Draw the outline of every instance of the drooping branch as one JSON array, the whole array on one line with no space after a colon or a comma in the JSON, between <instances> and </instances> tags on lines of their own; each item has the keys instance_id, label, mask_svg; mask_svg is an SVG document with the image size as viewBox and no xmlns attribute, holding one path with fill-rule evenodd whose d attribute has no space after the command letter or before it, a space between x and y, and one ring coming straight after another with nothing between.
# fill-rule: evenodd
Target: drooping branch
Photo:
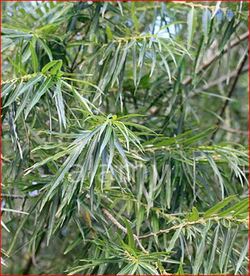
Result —
<instances>
[{"instance_id":1,"label":"drooping branch","mask_svg":"<svg viewBox=\"0 0 250 276\"><path fill-rule=\"evenodd\" d=\"M179 228L184 228L189 226L198 224L203 225L207 223L208 221L212 221L212 220L219 223L219 221L223 220L227 220L233 223L233 222L237 224L239 223L244 225L247 226L248 224L248 220L246 219L239 219L231 217L224 217L214 216L216 217L208 218L209 219L200 218L199 220L195 221L188 221L181 223L177 225L173 225L172 227L166 229L162 229L157 232L152 232L138 237L139 239L143 239L156 236L163 234L166 234L174 230L181 229Z\"/></svg>"},{"instance_id":2,"label":"drooping branch","mask_svg":"<svg viewBox=\"0 0 250 276\"><path fill-rule=\"evenodd\" d=\"M16 195L12 194L14 195L6 194L5 194L0 195L4 198L20 199L22 199L26 196L20 195Z\"/></svg>"},{"instance_id":3,"label":"drooping branch","mask_svg":"<svg viewBox=\"0 0 250 276\"><path fill-rule=\"evenodd\" d=\"M242 41L246 40L249 36L249 32L243 33L240 37L233 40L228 44L231 46L225 46L223 50L222 51L218 51L213 55L204 63L198 68L197 73L198 74L202 72L202 71L206 69L215 61L229 50L240 44ZM187 85L191 83L193 79L191 76L188 76L182 83L183 85Z\"/></svg>"},{"instance_id":4,"label":"drooping branch","mask_svg":"<svg viewBox=\"0 0 250 276\"><path fill-rule=\"evenodd\" d=\"M221 123L221 119L219 118L222 118L229 103L230 98L231 98L234 91L237 83L240 76L240 74L246 62L247 62L248 56L247 51L241 61L236 70L236 75L232 84L231 88L228 93L227 98L224 103L224 104L221 109L221 110L218 115L219 115L219 117L216 124L217 128L216 129L213 133L211 139L212 140L214 139L217 132Z\"/></svg>"},{"instance_id":5,"label":"drooping branch","mask_svg":"<svg viewBox=\"0 0 250 276\"><path fill-rule=\"evenodd\" d=\"M193 93L190 93L189 97L195 96L195 95L199 94L200 91L207 90L226 81L228 78L229 80L237 76L237 70L235 70L226 75L221 76L221 77L214 80L206 84L200 88L196 90L195 89ZM240 73L244 73L248 71L248 66L245 66Z\"/></svg>"},{"instance_id":6,"label":"drooping branch","mask_svg":"<svg viewBox=\"0 0 250 276\"><path fill-rule=\"evenodd\" d=\"M103 212L110 221L121 230L126 234L127 234L127 229L118 222L112 215L109 211L103 208L102 210ZM148 252L143 246L140 241L138 236L137 235L133 234L133 236L141 250L145 253L148 254Z\"/></svg>"}]
</instances>

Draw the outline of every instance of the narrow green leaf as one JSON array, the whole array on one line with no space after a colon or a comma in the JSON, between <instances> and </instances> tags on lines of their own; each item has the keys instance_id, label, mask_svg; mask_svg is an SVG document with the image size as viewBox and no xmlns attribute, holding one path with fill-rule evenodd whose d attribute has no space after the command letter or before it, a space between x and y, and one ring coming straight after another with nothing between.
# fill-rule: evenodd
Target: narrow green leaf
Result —
<instances>
[{"instance_id":1,"label":"narrow green leaf","mask_svg":"<svg viewBox=\"0 0 250 276\"><path fill-rule=\"evenodd\" d=\"M131 16L134 24L135 32L137 33L139 30L139 23L136 13L136 6L134 2L131 2Z\"/></svg>"},{"instance_id":2,"label":"narrow green leaf","mask_svg":"<svg viewBox=\"0 0 250 276\"><path fill-rule=\"evenodd\" d=\"M4 106L5 107L9 106L11 104L20 96L30 88L35 86L39 81L43 79L43 77L42 75L38 75L28 81L27 83L23 85L22 83L17 87L15 91L8 99Z\"/></svg>"},{"instance_id":3,"label":"narrow green leaf","mask_svg":"<svg viewBox=\"0 0 250 276\"><path fill-rule=\"evenodd\" d=\"M132 275L136 272L138 265L139 264L135 264L132 263L128 264L123 268L123 269L119 271L117 275Z\"/></svg>"},{"instance_id":4,"label":"narrow green leaf","mask_svg":"<svg viewBox=\"0 0 250 276\"><path fill-rule=\"evenodd\" d=\"M113 35L110 27L107 25L106 28L106 32L108 40L111 41L113 37Z\"/></svg>"},{"instance_id":5,"label":"narrow green leaf","mask_svg":"<svg viewBox=\"0 0 250 276\"><path fill-rule=\"evenodd\" d=\"M32 64L34 72L38 72L39 66L38 58L36 52L36 39L33 37L29 44L29 48L31 53L31 56Z\"/></svg>"},{"instance_id":6,"label":"narrow green leaf","mask_svg":"<svg viewBox=\"0 0 250 276\"><path fill-rule=\"evenodd\" d=\"M209 259L208 267L206 273L206 274L210 274L212 269L214 265L214 263L217 247L219 235L218 235L219 233L220 225L218 225L215 230L215 235L212 242L212 249Z\"/></svg>"},{"instance_id":7,"label":"narrow green leaf","mask_svg":"<svg viewBox=\"0 0 250 276\"><path fill-rule=\"evenodd\" d=\"M222 216L234 215L234 216L238 214L242 214L240 213L244 212L248 210L248 203L249 205L248 200L249 202L248 198L244 198L246 199L241 200L229 208L228 208L225 210L221 212L219 212L219 216L224 217Z\"/></svg>"},{"instance_id":8,"label":"narrow green leaf","mask_svg":"<svg viewBox=\"0 0 250 276\"><path fill-rule=\"evenodd\" d=\"M53 74L57 73L59 69L60 71L62 64L62 60L54 60L52 61L51 61L48 63L43 67L41 72L44 74L47 74L50 69L50 73Z\"/></svg>"},{"instance_id":9,"label":"narrow green leaf","mask_svg":"<svg viewBox=\"0 0 250 276\"><path fill-rule=\"evenodd\" d=\"M140 234L140 230L143 220L144 222L145 212L145 208L142 206L138 206L136 209L136 232L138 236Z\"/></svg>"},{"instance_id":10,"label":"narrow green leaf","mask_svg":"<svg viewBox=\"0 0 250 276\"><path fill-rule=\"evenodd\" d=\"M27 109L25 111L25 117L26 119L28 115L33 107L38 103L40 99L47 91L51 86L53 84L53 80L50 78L46 78L42 84L36 92L35 90L35 94L31 102L27 105Z\"/></svg>"},{"instance_id":11,"label":"narrow green leaf","mask_svg":"<svg viewBox=\"0 0 250 276\"><path fill-rule=\"evenodd\" d=\"M238 261L236 266L235 273L233 274L237 275L241 267L244 260L245 259L248 252L248 250L249 246L248 248L249 240L246 244L246 245L243 250L242 250Z\"/></svg>"},{"instance_id":12,"label":"narrow green leaf","mask_svg":"<svg viewBox=\"0 0 250 276\"><path fill-rule=\"evenodd\" d=\"M188 213L187 220L190 221L197 221L199 218L199 213L197 209L195 208L197 207L192 207L192 211L189 215Z\"/></svg>"},{"instance_id":13,"label":"narrow green leaf","mask_svg":"<svg viewBox=\"0 0 250 276\"><path fill-rule=\"evenodd\" d=\"M62 94L62 89L61 91L62 83L60 79L56 84L56 88L54 98L55 96L55 101L57 110L59 121L60 126L64 126L62 127L66 128L66 120L65 111L64 102Z\"/></svg>"},{"instance_id":14,"label":"narrow green leaf","mask_svg":"<svg viewBox=\"0 0 250 276\"><path fill-rule=\"evenodd\" d=\"M204 218L208 218L214 215L217 215L220 210L225 207L233 201L234 201L236 197L235 195L232 195L228 197L218 203L214 206L212 207L204 213Z\"/></svg>"},{"instance_id":15,"label":"narrow green leaf","mask_svg":"<svg viewBox=\"0 0 250 276\"><path fill-rule=\"evenodd\" d=\"M148 273L152 275L156 275L160 274L158 272L154 267L147 263L141 262L140 261L139 265L142 269L143 268L145 274L149 274Z\"/></svg>"},{"instance_id":16,"label":"narrow green leaf","mask_svg":"<svg viewBox=\"0 0 250 276\"><path fill-rule=\"evenodd\" d=\"M181 227L177 229L171 239L169 243L169 245L166 250L168 251L172 251L172 250L174 247L177 240L181 234L182 230L182 227Z\"/></svg>"},{"instance_id":17,"label":"narrow green leaf","mask_svg":"<svg viewBox=\"0 0 250 276\"><path fill-rule=\"evenodd\" d=\"M127 232L128 239L128 243L129 247L133 248L131 249L136 249L136 246L133 234L132 229L129 222L125 219L124 221L125 221Z\"/></svg>"},{"instance_id":18,"label":"narrow green leaf","mask_svg":"<svg viewBox=\"0 0 250 276\"><path fill-rule=\"evenodd\" d=\"M208 40L209 26L211 17L211 13L209 9L207 8L205 9L204 10L202 16L202 27L204 35L205 41L206 43Z\"/></svg>"},{"instance_id":19,"label":"narrow green leaf","mask_svg":"<svg viewBox=\"0 0 250 276\"><path fill-rule=\"evenodd\" d=\"M43 39L38 38L37 40L40 44L48 56L51 62L53 59L52 52L51 51L44 41L43 40Z\"/></svg>"},{"instance_id":20,"label":"narrow green leaf","mask_svg":"<svg viewBox=\"0 0 250 276\"><path fill-rule=\"evenodd\" d=\"M189 11L187 19L188 31L187 46L188 50L192 44L193 38L196 28L196 12L194 7L193 5L190 11Z\"/></svg>"}]
</instances>

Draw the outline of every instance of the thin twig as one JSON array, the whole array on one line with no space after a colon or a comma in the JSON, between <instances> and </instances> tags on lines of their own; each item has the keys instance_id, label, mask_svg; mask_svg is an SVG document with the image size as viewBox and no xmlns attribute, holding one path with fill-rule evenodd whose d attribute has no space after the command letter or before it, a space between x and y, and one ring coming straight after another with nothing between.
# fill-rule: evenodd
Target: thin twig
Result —
<instances>
[{"instance_id":1,"label":"thin twig","mask_svg":"<svg viewBox=\"0 0 250 276\"><path fill-rule=\"evenodd\" d=\"M216 124L217 127L213 133L211 137L211 141L213 141L221 123L221 118L222 118L229 103L230 98L231 98L236 86L238 80L240 76L240 74L248 58L248 55L247 50L243 58L238 66L236 70L236 75L232 84L231 88L228 93L227 98L224 103L220 112L219 113L219 117Z\"/></svg>"},{"instance_id":2,"label":"thin twig","mask_svg":"<svg viewBox=\"0 0 250 276\"><path fill-rule=\"evenodd\" d=\"M70 72L73 72L75 68L75 64L79 55L80 52L82 48L82 45L79 45L78 50L72 63L70 70Z\"/></svg>"},{"instance_id":3,"label":"thin twig","mask_svg":"<svg viewBox=\"0 0 250 276\"><path fill-rule=\"evenodd\" d=\"M26 196L19 195L15 195L3 194L0 196L7 198L20 199L22 199Z\"/></svg>"},{"instance_id":4,"label":"thin twig","mask_svg":"<svg viewBox=\"0 0 250 276\"><path fill-rule=\"evenodd\" d=\"M238 37L234 39L229 42L228 45L230 45L230 47L226 45L222 51L218 51L213 55L209 58L207 62L202 64L199 68L196 74L200 74L201 72L207 68L222 55L225 54L230 48L230 50L239 44L243 41L247 39L249 35L249 32L247 32ZM193 79L191 76L189 76L185 78L181 84L185 86L191 83ZM154 104L159 101L162 96L165 95L163 92L161 94L157 96L153 102ZM158 107L151 116L153 116L157 115L160 111L161 107ZM195 95L195 93L194 93L190 95L191 97ZM150 109L152 105L150 105L148 109Z\"/></svg>"},{"instance_id":5,"label":"thin twig","mask_svg":"<svg viewBox=\"0 0 250 276\"><path fill-rule=\"evenodd\" d=\"M249 34L249 32L243 33L240 37L235 39L229 42L231 43L227 44L231 46L225 46L223 50L222 51L218 51L207 60L205 64L204 62L198 69L197 74L198 74L207 68L216 60L222 55L225 54L230 48L230 50L244 40L245 40L248 38ZM187 85L191 83L192 82L192 78L193 77L189 76L182 82L183 85Z\"/></svg>"},{"instance_id":6,"label":"thin twig","mask_svg":"<svg viewBox=\"0 0 250 276\"><path fill-rule=\"evenodd\" d=\"M173 225L173 226L167 229L162 229L157 232L152 232L138 237L139 239L143 239L148 238L153 236L157 236L159 235L168 233L172 231L173 230L179 229L185 227L196 224L205 224L208 222L206 221L213 220L219 222L219 221L224 219L235 222L240 223L245 223L246 227L248 224L248 220L246 219L238 219L231 217L212 217L207 219L201 218L199 220L195 221L188 221L181 223L177 225Z\"/></svg>"},{"instance_id":7,"label":"thin twig","mask_svg":"<svg viewBox=\"0 0 250 276\"><path fill-rule=\"evenodd\" d=\"M35 256L31 255L33 256L30 256L23 270L23 275L28 274L29 274L32 267L33 264L34 266L34 260ZM35 251L35 255L37 255L41 249L41 246L46 236L46 232L45 230L42 234L40 239L37 245L37 247Z\"/></svg>"},{"instance_id":8,"label":"thin twig","mask_svg":"<svg viewBox=\"0 0 250 276\"><path fill-rule=\"evenodd\" d=\"M212 87L224 82L225 81L229 78L229 81L232 78L237 76L237 70L235 70L231 72L230 71L229 75L224 75L219 78L212 81L206 84L202 87L196 90L194 90L194 93L191 93L190 97L197 95L198 92L203 90L207 90L211 88ZM245 66L240 73L244 73L248 71L248 66Z\"/></svg>"},{"instance_id":9,"label":"thin twig","mask_svg":"<svg viewBox=\"0 0 250 276\"><path fill-rule=\"evenodd\" d=\"M103 208L102 210L103 212L110 221L126 234L127 234L127 229L118 222L109 211ZM140 241L138 236L137 235L133 234L133 236L141 250L145 253L148 254L148 252L143 246Z\"/></svg>"},{"instance_id":10,"label":"thin twig","mask_svg":"<svg viewBox=\"0 0 250 276\"><path fill-rule=\"evenodd\" d=\"M225 126L220 126L220 128L229 132L242 134L243 135L248 135L248 131L246 131L235 129Z\"/></svg>"}]
</instances>

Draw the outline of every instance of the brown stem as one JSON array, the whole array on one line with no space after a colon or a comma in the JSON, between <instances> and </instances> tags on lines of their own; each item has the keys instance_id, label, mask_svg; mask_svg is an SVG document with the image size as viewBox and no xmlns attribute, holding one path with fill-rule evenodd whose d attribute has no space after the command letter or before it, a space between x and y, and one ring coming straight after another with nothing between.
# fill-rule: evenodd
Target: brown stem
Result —
<instances>
[{"instance_id":1,"label":"brown stem","mask_svg":"<svg viewBox=\"0 0 250 276\"><path fill-rule=\"evenodd\" d=\"M13 195L5 194L1 194L2 197L7 198L18 199L22 199L26 196L18 195Z\"/></svg>"},{"instance_id":2,"label":"brown stem","mask_svg":"<svg viewBox=\"0 0 250 276\"><path fill-rule=\"evenodd\" d=\"M225 126L220 126L220 128L229 132L233 133L237 133L243 135L248 135L248 131L246 131L235 129Z\"/></svg>"},{"instance_id":3,"label":"brown stem","mask_svg":"<svg viewBox=\"0 0 250 276\"><path fill-rule=\"evenodd\" d=\"M30 271L32 267L34 258L32 257L34 256L30 256L28 261L24 269L23 270L23 275L25 275L29 274ZM36 249L35 251L35 255L37 255L39 252L41 248L42 242L43 242L46 235L46 231L45 230L42 234Z\"/></svg>"},{"instance_id":4,"label":"brown stem","mask_svg":"<svg viewBox=\"0 0 250 276\"><path fill-rule=\"evenodd\" d=\"M103 208L102 210L103 212L109 220L126 234L127 234L127 229L118 222L109 211ZM145 253L148 253L141 243L137 235L133 234L133 236L141 250Z\"/></svg>"},{"instance_id":5,"label":"brown stem","mask_svg":"<svg viewBox=\"0 0 250 276\"><path fill-rule=\"evenodd\" d=\"M213 217L205 218L201 218L195 221L185 221L179 224L171 226L171 227L166 229L162 229L157 232L153 232L137 237L140 239L146 239L151 237L155 237L159 235L166 234L174 230L187 227L198 224L203 225L207 223L209 221L213 221L217 223L218 223L221 221L226 219L227 220L233 222L237 224L240 223L246 226L246 228L248 224L248 220L246 219L240 219L234 218L230 216L226 217L215 216Z\"/></svg>"},{"instance_id":6,"label":"brown stem","mask_svg":"<svg viewBox=\"0 0 250 276\"><path fill-rule=\"evenodd\" d=\"M201 72L207 68L222 55L226 53L229 49L231 49L239 44L243 41L247 39L249 35L249 32L247 32L238 37L234 39L229 42L230 47L226 45L222 51L218 51L207 60L209 61L207 61L200 66L196 74L200 74ZM182 85L185 85L183 86L190 84L192 81L193 80L191 76L190 76L183 80ZM165 94L163 93L162 93L155 98L155 102L156 102ZM161 107L160 107L155 110L155 112L150 116L158 114L160 111ZM190 96L194 96L196 94L194 93Z\"/></svg>"},{"instance_id":7,"label":"brown stem","mask_svg":"<svg viewBox=\"0 0 250 276\"><path fill-rule=\"evenodd\" d=\"M236 46L242 41L248 38L249 34L249 32L243 33L240 37L233 40L228 44L231 46L225 46L223 50L222 51L218 51L207 60L206 63L202 64L198 69L197 74L198 74L204 70L208 67L216 60L222 55L228 51L230 49L231 49ZM185 85L187 85L191 83L192 81L192 77L187 77L183 82L182 84Z\"/></svg>"},{"instance_id":8,"label":"brown stem","mask_svg":"<svg viewBox=\"0 0 250 276\"><path fill-rule=\"evenodd\" d=\"M229 91L229 92L223 106L222 107L220 112L219 113L219 119L218 119L216 124L217 128L216 129L213 133L211 137L211 141L213 141L221 123L221 118L222 118L229 103L229 101L232 96L236 86L238 80L240 76L240 74L248 58L248 56L247 52L246 52L243 58L238 66L236 70L236 75L234 79L230 90Z\"/></svg>"},{"instance_id":9,"label":"brown stem","mask_svg":"<svg viewBox=\"0 0 250 276\"><path fill-rule=\"evenodd\" d=\"M228 79L230 80L235 77L237 76L237 70L231 71L229 75L224 75L217 79L210 82L206 84L202 87L200 89L194 90L194 92L189 96L191 97L197 95L200 91L205 90L207 90L215 86L224 82ZM241 73L244 73L248 71L248 66L246 66L242 69Z\"/></svg>"}]
</instances>

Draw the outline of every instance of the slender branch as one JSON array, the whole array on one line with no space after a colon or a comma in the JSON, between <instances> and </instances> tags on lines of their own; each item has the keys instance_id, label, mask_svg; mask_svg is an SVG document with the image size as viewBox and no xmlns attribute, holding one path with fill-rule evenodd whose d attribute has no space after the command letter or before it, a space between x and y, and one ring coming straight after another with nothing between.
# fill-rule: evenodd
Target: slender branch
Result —
<instances>
[{"instance_id":1,"label":"slender branch","mask_svg":"<svg viewBox=\"0 0 250 276\"><path fill-rule=\"evenodd\" d=\"M223 54L227 52L229 48L227 45L222 52L220 51L217 52L212 56L210 58L206 63L202 64L197 73L198 74L208 67L217 59ZM133 40L133 39L137 40L156 37L156 35L149 34L151 35L136 36L125 38L120 38L118 37L114 39L117 42ZM34 77L38 74L40 74L40 72L37 73L29 74L21 77L7 80L1 82L1 85L8 83L13 82L20 80L24 80L25 81L30 79L30 78ZM240 37L235 39L230 42L230 48L231 49L236 46L242 41L243 41L248 38L249 32L243 33ZM192 77L188 77L181 83L184 85L190 84L192 81ZM105 47L106 44L101 45Z\"/></svg>"},{"instance_id":2,"label":"slender branch","mask_svg":"<svg viewBox=\"0 0 250 276\"><path fill-rule=\"evenodd\" d=\"M199 68L196 74L200 74L201 72L207 68L222 55L226 53L229 49L231 49L239 44L243 41L247 39L248 39L249 33L248 31L237 38L230 41L229 46L225 46L223 50L222 51L218 51L207 60L205 64L204 62ZM187 85L191 83L193 79L191 76L188 76L187 78L183 80L182 85ZM159 101L162 96L165 95L163 92L161 94L157 96L153 102L154 104ZM160 111L161 107L159 107L150 115L153 116L157 115ZM195 91L194 93L190 94L189 98L195 95L196 95ZM152 105L151 105L148 108L149 110Z\"/></svg>"},{"instance_id":3,"label":"slender branch","mask_svg":"<svg viewBox=\"0 0 250 276\"><path fill-rule=\"evenodd\" d=\"M106 216L113 224L117 226L117 228L118 228L123 231L123 232L127 234L127 229L123 226L112 216L110 212L107 211L109 210L103 209L103 211Z\"/></svg>"},{"instance_id":4,"label":"slender branch","mask_svg":"<svg viewBox=\"0 0 250 276\"><path fill-rule=\"evenodd\" d=\"M75 64L79 55L82 48L82 45L79 45L78 50L72 63L70 70L70 72L73 72L75 68Z\"/></svg>"},{"instance_id":5,"label":"slender branch","mask_svg":"<svg viewBox=\"0 0 250 276\"><path fill-rule=\"evenodd\" d=\"M167 229L162 229L157 232L152 232L138 237L139 239L143 239L148 238L153 236L157 236L163 234L165 234L177 229L186 227L191 225L200 224L206 224L207 221L212 220L218 222L224 219L234 222L238 223L242 223L246 224L247 227L248 223L248 220L246 219L236 219L232 217L214 217L206 219L202 218L196 221L187 221L171 227Z\"/></svg>"},{"instance_id":6,"label":"slender branch","mask_svg":"<svg viewBox=\"0 0 250 276\"><path fill-rule=\"evenodd\" d=\"M1 82L1 85L3 85L8 83L12 83L18 81L27 81L32 78L37 76L37 75L41 73L39 72L37 73L36 71L35 73L24 75L24 76L11 79L6 80Z\"/></svg>"},{"instance_id":7,"label":"slender branch","mask_svg":"<svg viewBox=\"0 0 250 276\"><path fill-rule=\"evenodd\" d=\"M244 57L238 67L237 70L236 76L233 83L231 88L229 92L226 100L222 108L220 114L219 112L219 116L222 117L224 114L225 110L227 107L229 102L229 98L231 98L235 88L238 80L240 76L241 70L242 72L243 67L246 62L248 57L247 52ZM218 125L220 122L220 120L218 120Z\"/></svg>"},{"instance_id":8,"label":"slender branch","mask_svg":"<svg viewBox=\"0 0 250 276\"><path fill-rule=\"evenodd\" d=\"M206 9L215 10L216 8L216 6L212 5L210 6L201 4L197 4L193 2L189 3L186 1L180 1L176 2L174 1L171 3L179 5L185 5L191 7L199 8L202 9ZM150 9L158 9L162 8L162 5L157 5L156 3L158 2L155 2L155 5L150 5L152 6L147 5L147 6L136 7L136 12L141 11L146 11ZM221 8L221 9L226 11L226 8Z\"/></svg>"},{"instance_id":9,"label":"slender branch","mask_svg":"<svg viewBox=\"0 0 250 276\"><path fill-rule=\"evenodd\" d=\"M149 34L143 34L135 35L124 37L119 37L117 36L113 37L112 42L113 43L119 44L123 43L127 43L134 40L135 41L147 40L159 38L159 33L154 33L156 34L147 33ZM81 43L80 45L88 45L92 44L99 45L103 48L107 47L109 44L110 43L92 42L84 40L80 40L75 43L73 42L68 46L72 46L71 47L79 45L79 43Z\"/></svg>"},{"instance_id":10,"label":"slender branch","mask_svg":"<svg viewBox=\"0 0 250 276\"><path fill-rule=\"evenodd\" d=\"M217 128L216 129L213 133L211 137L211 141L214 140L216 134L218 130L221 123L221 119L220 118L222 118L229 103L230 98L231 98L236 86L238 80L240 76L240 74L246 62L247 62L248 56L247 52L246 52L243 58L238 66L236 70L236 75L228 94L223 106L222 107L221 111L219 112L219 119L218 119L216 124Z\"/></svg>"},{"instance_id":11,"label":"slender branch","mask_svg":"<svg viewBox=\"0 0 250 276\"><path fill-rule=\"evenodd\" d=\"M19 195L13 195L5 194L1 194L2 197L9 198L17 199L21 199L25 198L25 196Z\"/></svg>"},{"instance_id":12,"label":"slender branch","mask_svg":"<svg viewBox=\"0 0 250 276\"><path fill-rule=\"evenodd\" d=\"M110 221L126 234L127 234L127 229L118 222L112 215L109 211L103 208L103 212ZM134 234L133 235L133 236L141 250L145 253L148 254L148 252L143 246L140 241L138 236Z\"/></svg>"},{"instance_id":13,"label":"slender branch","mask_svg":"<svg viewBox=\"0 0 250 276\"><path fill-rule=\"evenodd\" d=\"M225 46L223 50L222 51L218 51L207 60L205 64L204 62L198 69L197 74L201 73L201 72L207 68L222 55L226 53L229 49L231 49L239 44L243 41L247 39L248 39L249 33L250 32L243 33L240 37L233 40L228 44L231 46ZM191 83L192 81L192 77L190 76L184 80L182 84L185 85L187 85Z\"/></svg>"},{"instance_id":14,"label":"slender branch","mask_svg":"<svg viewBox=\"0 0 250 276\"><path fill-rule=\"evenodd\" d=\"M200 92L199 91L203 90L207 90L214 86L215 86L225 81L229 78L229 80L234 77L236 77L238 73L237 70L231 71L229 75L224 75L219 78L212 81L206 84L201 88L193 91L195 92L191 94L190 97L195 96L193 95L198 95L196 94ZM245 66L240 73L244 73L248 71L248 66Z\"/></svg>"},{"instance_id":15,"label":"slender branch","mask_svg":"<svg viewBox=\"0 0 250 276\"><path fill-rule=\"evenodd\" d=\"M29 274L30 270L31 270L32 266L34 263L34 256L30 256L27 263L26 264L26 265L23 270L23 275ZM38 243L37 247L35 251L35 255L37 255L39 252L41 248L42 243L44 240L46 236L46 231L44 231Z\"/></svg>"},{"instance_id":16,"label":"slender branch","mask_svg":"<svg viewBox=\"0 0 250 276\"><path fill-rule=\"evenodd\" d=\"M243 135L248 135L248 131L246 131L235 129L225 126L220 126L220 128L229 132L242 134Z\"/></svg>"}]
</instances>

